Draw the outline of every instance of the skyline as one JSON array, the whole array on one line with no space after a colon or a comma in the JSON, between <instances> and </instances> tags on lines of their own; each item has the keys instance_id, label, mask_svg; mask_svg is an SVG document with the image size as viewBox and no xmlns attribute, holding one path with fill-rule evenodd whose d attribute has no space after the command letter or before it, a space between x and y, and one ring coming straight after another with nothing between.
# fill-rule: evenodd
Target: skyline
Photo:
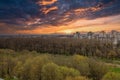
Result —
<instances>
[{"instance_id":1,"label":"skyline","mask_svg":"<svg viewBox=\"0 0 120 80\"><path fill-rule=\"evenodd\" d=\"M68 1L64 0L1 0L0 3L0 34L43 34L60 33L64 33L68 34L69 33L73 33L77 31L87 32L90 31L96 32L99 31L108 31L115 30L120 31L120 0L66 0Z\"/></svg>"}]
</instances>

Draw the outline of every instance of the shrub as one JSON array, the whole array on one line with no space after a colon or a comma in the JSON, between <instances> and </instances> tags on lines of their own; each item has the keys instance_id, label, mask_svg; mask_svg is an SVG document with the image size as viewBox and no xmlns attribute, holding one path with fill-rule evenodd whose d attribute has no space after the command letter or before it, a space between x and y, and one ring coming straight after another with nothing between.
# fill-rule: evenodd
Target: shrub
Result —
<instances>
[{"instance_id":1,"label":"shrub","mask_svg":"<svg viewBox=\"0 0 120 80\"><path fill-rule=\"evenodd\" d=\"M120 80L120 73L110 72L109 72L101 79L104 80Z\"/></svg>"},{"instance_id":2,"label":"shrub","mask_svg":"<svg viewBox=\"0 0 120 80\"><path fill-rule=\"evenodd\" d=\"M67 77L66 80L88 80L88 78L80 76L76 77Z\"/></svg>"}]
</instances>

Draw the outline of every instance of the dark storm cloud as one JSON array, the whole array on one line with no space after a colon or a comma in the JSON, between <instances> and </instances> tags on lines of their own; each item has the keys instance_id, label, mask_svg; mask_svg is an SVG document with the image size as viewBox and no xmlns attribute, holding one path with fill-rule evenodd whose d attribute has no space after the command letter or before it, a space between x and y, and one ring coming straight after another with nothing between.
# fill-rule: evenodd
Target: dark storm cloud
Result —
<instances>
[{"instance_id":1,"label":"dark storm cloud","mask_svg":"<svg viewBox=\"0 0 120 80\"><path fill-rule=\"evenodd\" d=\"M41 26L52 25L56 26L61 24L65 24L70 21L82 18L92 19L109 16L116 15L120 14L120 0L0 0L0 24L2 23L6 24L3 26L10 26L10 28L17 30L22 30L26 29L30 30ZM0 31L2 30L1 28ZM11 27L12 26L14 27Z\"/></svg>"}]
</instances>

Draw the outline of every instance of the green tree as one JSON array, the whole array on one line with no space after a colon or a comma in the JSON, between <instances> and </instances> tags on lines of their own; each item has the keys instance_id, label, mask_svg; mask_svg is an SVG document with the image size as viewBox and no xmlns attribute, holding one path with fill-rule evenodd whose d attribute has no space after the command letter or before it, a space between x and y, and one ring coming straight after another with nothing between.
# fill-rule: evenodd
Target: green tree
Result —
<instances>
[{"instance_id":1,"label":"green tree","mask_svg":"<svg viewBox=\"0 0 120 80\"><path fill-rule=\"evenodd\" d=\"M62 80L62 75L60 71L59 66L53 63L49 63L45 65L44 65L42 69L42 80Z\"/></svg>"},{"instance_id":2,"label":"green tree","mask_svg":"<svg viewBox=\"0 0 120 80\"><path fill-rule=\"evenodd\" d=\"M112 59L116 57L117 55L117 53L115 51L111 50L110 50L107 56L108 56L109 59Z\"/></svg>"},{"instance_id":3,"label":"green tree","mask_svg":"<svg viewBox=\"0 0 120 80\"><path fill-rule=\"evenodd\" d=\"M78 71L82 74L80 75L87 76L90 74L89 69L88 58L83 56L78 55L74 55L73 57L72 64L73 68L78 69L76 70L80 70Z\"/></svg>"},{"instance_id":4,"label":"green tree","mask_svg":"<svg viewBox=\"0 0 120 80\"><path fill-rule=\"evenodd\" d=\"M28 58L24 61L26 62L18 61L16 67L15 66L14 71L15 77L16 75L19 79L24 80L41 80L42 76L41 78L42 71L42 67L46 64L50 62L48 55L42 55L38 56L33 56L31 60L31 58Z\"/></svg>"},{"instance_id":5,"label":"green tree","mask_svg":"<svg viewBox=\"0 0 120 80\"><path fill-rule=\"evenodd\" d=\"M93 78L95 80L100 80L108 71L108 65L107 67L104 63L97 61L93 60L95 59L90 59L89 62L90 72L90 76L89 77Z\"/></svg>"},{"instance_id":6,"label":"green tree","mask_svg":"<svg viewBox=\"0 0 120 80\"><path fill-rule=\"evenodd\" d=\"M64 79L69 76L73 77L80 76L80 72L78 70L71 68L65 67L61 66L63 67L60 67L60 71L63 76L63 80Z\"/></svg>"}]
</instances>

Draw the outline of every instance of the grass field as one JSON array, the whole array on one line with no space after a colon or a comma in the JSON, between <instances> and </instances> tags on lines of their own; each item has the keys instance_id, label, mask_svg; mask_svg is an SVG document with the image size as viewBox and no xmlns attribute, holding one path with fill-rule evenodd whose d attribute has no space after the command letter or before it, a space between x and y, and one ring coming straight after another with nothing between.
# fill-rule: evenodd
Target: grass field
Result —
<instances>
[{"instance_id":1,"label":"grass field","mask_svg":"<svg viewBox=\"0 0 120 80\"><path fill-rule=\"evenodd\" d=\"M107 64L109 67L110 72L120 73L120 60L113 60L105 59L101 59L99 60Z\"/></svg>"},{"instance_id":2,"label":"grass field","mask_svg":"<svg viewBox=\"0 0 120 80\"><path fill-rule=\"evenodd\" d=\"M120 68L116 67L112 67L114 68L110 68L110 70L111 72L120 73Z\"/></svg>"}]
</instances>

